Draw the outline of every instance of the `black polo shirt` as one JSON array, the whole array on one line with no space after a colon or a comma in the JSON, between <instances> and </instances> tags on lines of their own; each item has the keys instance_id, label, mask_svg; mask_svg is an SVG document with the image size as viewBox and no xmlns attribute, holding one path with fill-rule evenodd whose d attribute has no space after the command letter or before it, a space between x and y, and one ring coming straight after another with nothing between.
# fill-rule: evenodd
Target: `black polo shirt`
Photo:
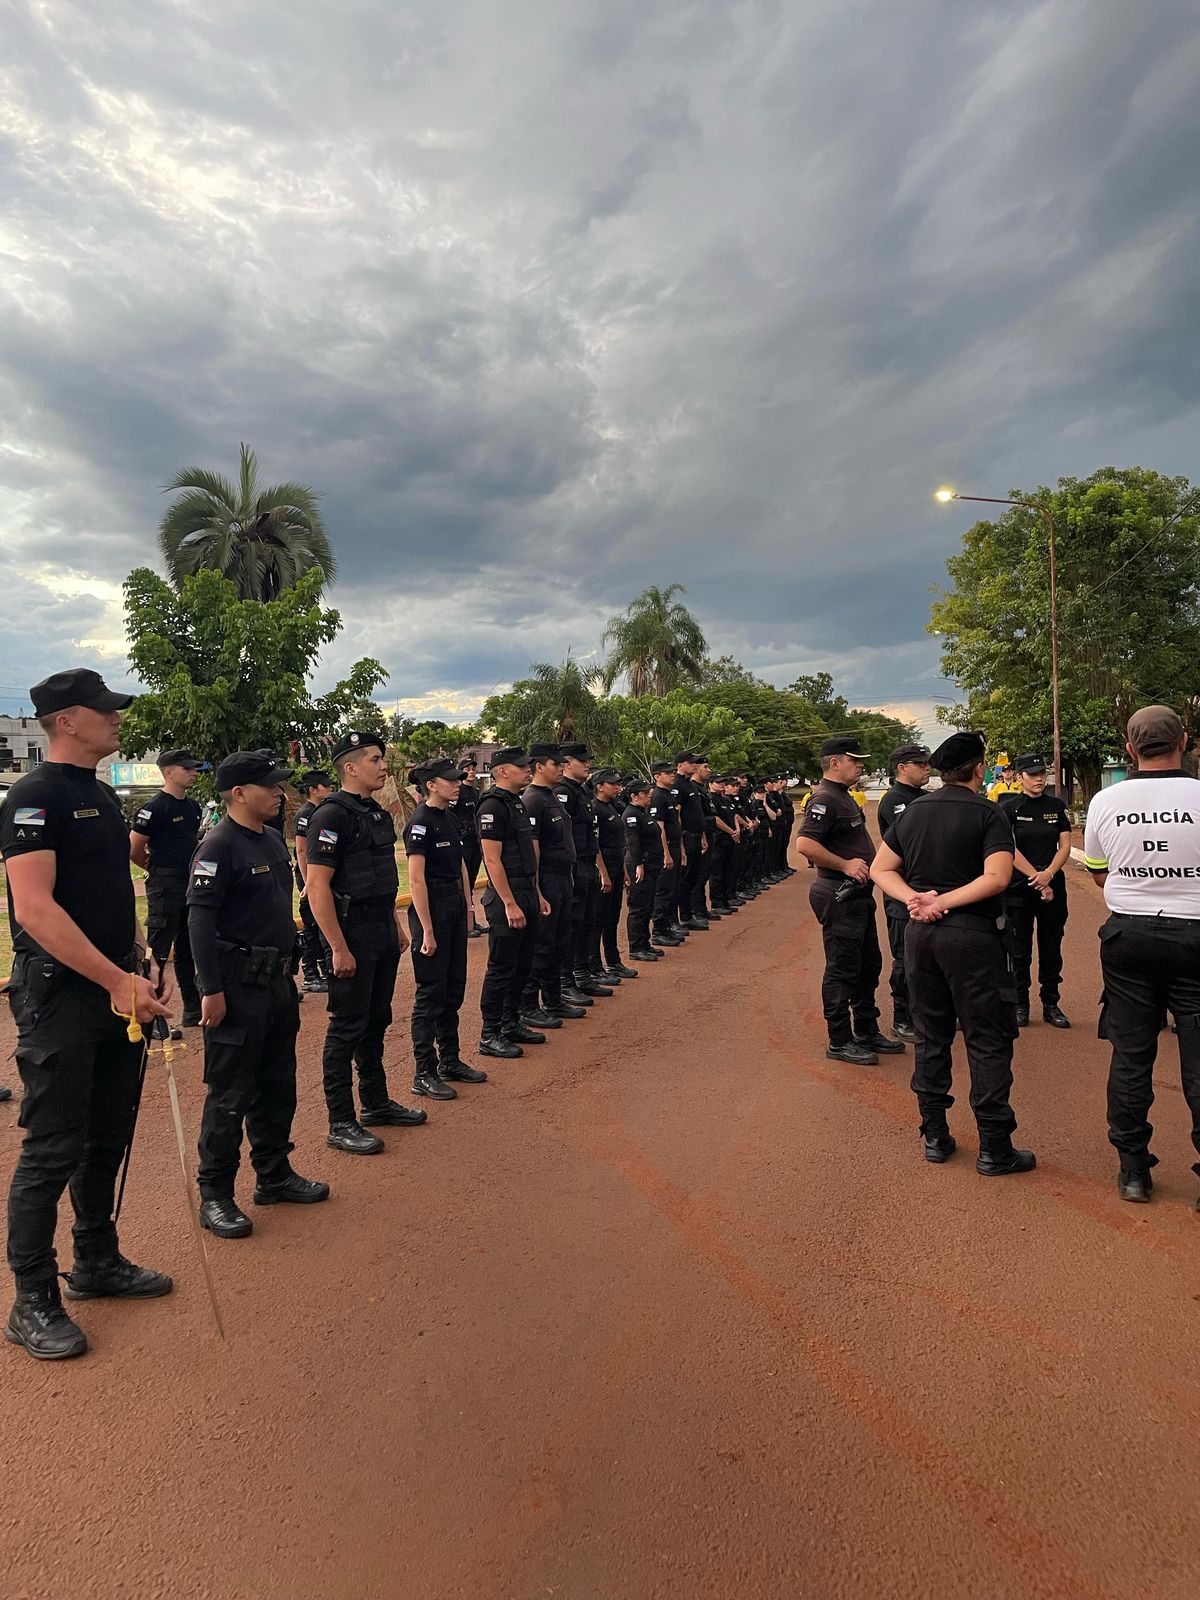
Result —
<instances>
[{"instance_id":1,"label":"black polo shirt","mask_svg":"<svg viewBox=\"0 0 1200 1600\"><path fill-rule=\"evenodd\" d=\"M851 795L847 786L826 778L820 781L812 792L798 836L816 841L842 860L861 859L869 864L875 857L875 846L866 827L865 814ZM839 881L844 875L826 867L817 867L818 876Z\"/></svg>"},{"instance_id":2,"label":"black polo shirt","mask_svg":"<svg viewBox=\"0 0 1200 1600\"><path fill-rule=\"evenodd\" d=\"M404 830L405 854L410 858L419 856L425 859L425 876L427 885L441 887L452 884L462 889L463 849L461 822L448 809L430 806L422 801L413 812Z\"/></svg>"},{"instance_id":3,"label":"black polo shirt","mask_svg":"<svg viewBox=\"0 0 1200 1600\"><path fill-rule=\"evenodd\" d=\"M1061 834L1072 832L1071 818L1061 797L1047 793L1035 798L1021 793L1002 796L996 803L1012 827L1017 849L1039 871L1049 866L1058 850Z\"/></svg>"},{"instance_id":4,"label":"black polo shirt","mask_svg":"<svg viewBox=\"0 0 1200 1600\"><path fill-rule=\"evenodd\" d=\"M600 853L610 874L622 870L625 846L622 808L614 802L595 800L594 804L599 836Z\"/></svg>"},{"instance_id":5,"label":"black polo shirt","mask_svg":"<svg viewBox=\"0 0 1200 1600\"><path fill-rule=\"evenodd\" d=\"M676 773L673 785L677 793L682 832L687 835L698 835L703 831L705 813L700 790L691 777L682 773Z\"/></svg>"},{"instance_id":6,"label":"black polo shirt","mask_svg":"<svg viewBox=\"0 0 1200 1600\"><path fill-rule=\"evenodd\" d=\"M136 945L137 926L127 829L119 802L112 788L98 780L94 769L46 761L13 784L0 811L0 850L5 860L46 850L55 854L54 900L106 958L123 966ZM8 893L10 926L15 953L46 956L15 918L10 885Z\"/></svg>"},{"instance_id":7,"label":"black polo shirt","mask_svg":"<svg viewBox=\"0 0 1200 1600\"><path fill-rule=\"evenodd\" d=\"M911 804L925 796L927 789L906 784L896 781L879 801L877 816L881 838L886 842L887 834L897 817L903 814Z\"/></svg>"},{"instance_id":8,"label":"black polo shirt","mask_svg":"<svg viewBox=\"0 0 1200 1600\"><path fill-rule=\"evenodd\" d=\"M541 866L547 871L562 873L569 871L576 861L576 850L571 819L554 789L531 782L519 797L520 804L529 815L538 844Z\"/></svg>"},{"instance_id":9,"label":"black polo shirt","mask_svg":"<svg viewBox=\"0 0 1200 1600\"><path fill-rule=\"evenodd\" d=\"M660 869L663 865L664 859L661 833L657 822L652 818L648 807L639 807L631 804L623 811L622 826L625 849L625 862L632 876L637 866L641 865L651 869Z\"/></svg>"},{"instance_id":10,"label":"black polo shirt","mask_svg":"<svg viewBox=\"0 0 1200 1600\"><path fill-rule=\"evenodd\" d=\"M656 785L651 794L649 813L652 819L664 825L667 842L673 854L682 837L682 830L678 792L674 786L663 787Z\"/></svg>"},{"instance_id":11,"label":"black polo shirt","mask_svg":"<svg viewBox=\"0 0 1200 1600\"><path fill-rule=\"evenodd\" d=\"M893 824L886 843L901 859L901 875L914 890L947 893L974 880L981 874L986 856L1000 852L1014 853L1013 833L1008 821L997 805L961 785L946 785L907 809ZM1001 895L963 908L964 912L995 918L1003 912Z\"/></svg>"},{"instance_id":12,"label":"black polo shirt","mask_svg":"<svg viewBox=\"0 0 1200 1600\"><path fill-rule=\"evenodd\" d=\"M143 835L147 838L149 871L172 870L187 873L196 846L202 814L200 805L189 796L177 799L162 790L137 811L131 824L131 832Z\"/></svg>"},{"instance_id":13,"label":"black polo shirt","mask_svg":"<svg viewBox=\"0 0 1200 1600\"><path fill-rule=\"evenodd\" d=\"M226 816L207 833L192 862L187 899L190 931L195 931L198 923L207 924L208 937L193 938L193 949L200 963L201 953L210 950L213 917L217 939L245 947L272 947L285 954L291 951L295 942L292 872L288 849L279 832L268 824L257 832ZM221 989L220 973L205 962L200 974L201 988L208 994Z\"/></svg>"}]
</instances>

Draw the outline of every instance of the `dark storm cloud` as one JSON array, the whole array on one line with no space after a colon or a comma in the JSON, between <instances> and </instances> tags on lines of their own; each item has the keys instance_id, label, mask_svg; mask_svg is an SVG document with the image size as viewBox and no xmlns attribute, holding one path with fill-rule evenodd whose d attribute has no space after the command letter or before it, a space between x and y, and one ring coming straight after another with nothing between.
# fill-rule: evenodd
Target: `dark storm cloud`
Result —
<instances>
[{"instance_id":1,"label":"dark storm cloud","mask_svg":"<svg viewBox=\"0 0 1200 1600\"><path fill-rule=\"evenodd\" d=\"M239 439L255 444L267 479L297 477L320 488L337 545L347 629L324 670L369 651L391 669L390 694L469 702L537 660L592 652L606 617L647 582L684 581L713 642L778 681L828 663L862 700L926 702L939 697L927 595L965 524L928 500L939 479L991 493L1128 461L1188 472L1200 378L1196 364L1200 26L1189 0L1165 0L1143 12L1121 0L797 4L659 0L360 5L342 18L320 0L164 7L124 0L96 9L49 0L18 11L0 77L0 172L8 209L0 244L0 392L8 468L1 579L33 585L48 563L113 581L151 554L163 483L188 461L232 469ZM6 642L7 677L29 678L47 648L113 632L99 630L71 595L46 599L36 649L21 625Z\"/></svg>"}]
</instances>

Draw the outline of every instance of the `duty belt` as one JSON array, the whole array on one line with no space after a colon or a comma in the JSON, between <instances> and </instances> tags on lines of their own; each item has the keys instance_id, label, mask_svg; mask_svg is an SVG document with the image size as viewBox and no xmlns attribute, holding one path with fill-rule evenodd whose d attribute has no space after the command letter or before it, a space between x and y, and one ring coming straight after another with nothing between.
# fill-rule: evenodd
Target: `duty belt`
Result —
<instances>
[{"instance_id":1,"label":"duty belt","mask_svg":"<svg viewBox=\"0 0 1200 1600\"><path fill-rule=\"evenodd\" d=\"M283 952L274 947L248 947L217 940L223 979L245 983L250 986L266 986L277 977L285 974L290 970L291 951Z\"/></svg>"},{"instance_id":2,"label":"duty belt","mask_svg":"<svg viewBox=\"0 0 1200 1600\"><path fill-rule=\"evenodd\" d=\"M1110 919L1133 921L1143 924L1153 924L1160 927L1177 928L1183 930L1200 929L1200 919L1195 919L1159 914L1110 911Z\"/></svg>"}]
</instances>

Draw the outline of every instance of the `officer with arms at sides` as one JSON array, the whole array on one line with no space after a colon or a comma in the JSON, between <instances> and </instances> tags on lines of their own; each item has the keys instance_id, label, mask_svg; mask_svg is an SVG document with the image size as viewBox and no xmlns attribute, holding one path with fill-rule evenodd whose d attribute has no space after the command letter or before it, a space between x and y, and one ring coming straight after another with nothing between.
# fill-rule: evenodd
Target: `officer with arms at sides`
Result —
<instances>
[{"instance_id":1,"label":"officer with arms at sides","mask_svg":"<svg viewBox=\"0 0 1200 1600\"><path fill-rule=\"evenodd\" d=\"M506 747L493 754L491 765L492 787L482 799L477 814L483 861L489 880L481 901L488 920L489 956L480 996L482 1031L479 1048L481 1054L508 1060L523 1056L523 1048L511 1036L528 1030L521 1017L522 1003L531 975L540 921L553 911L538 887L539 858L535 822L519 799L530 780L530 759L521 747Z\"/></svg>"},{"instance_id":2,"label":"officer with arms at sides","mask_svg":"<svg viewBox=\"0 0 1200 1600\"><path fill-rule=\"evenodd\" d=\"M597 920L593 927L589 950L589 970L596 981L619 985L623 979L635 979L639 973L622 962L619 947L620 916L624 899L625 871L625 848L623 808L618 802L621 786L620 774L609 766L594 772L592 783L594 807L599 835L599 849L611 888L601 893Z\"/></svg>"},{"instance_id":3,"label":"officer with arms at sides","mask_svg":"<svg viewBox=\"0 0 1200 1600\"><path fill-rule=\"evenodd\" d=\"M468 755L458 764L461 780L458 796L451 806L451 812L460 825L464 859L473 898L475 885L482 862L482 856L478 835L476 813L482 796L476 782L477 762L473 755ZM473 922L468 930L468 939L483 937L483 929Z\"/></svg>"},{"instance_id":4,"label":"officer with arms at sides","mask_svg":"<svg viewBox=\"0 0 1200 1600\"><path fill-rule=\"evenodd\" d=\"M465 995L468 932L474 921L474 904L464 856L461 825L451 811L461 780L457 765L441 757L413 771L409 778L422 798L403 830L412 899L408 915L416 990L411 1016L411 1032L415 1064L414 1093L437 1099L456 1099L455 1082L486 1083L487 1075L460 1060L459 1013Z\"/></svg>"},{"instance_id":5,"label":"officer with arms at sides","mask_svg":"<svg viewBox=\"0 0 1200 1600\"><path fill-rule=\"evenodd\" d=\"M889 829L914 801L922 798L931 775L929 751L918 744L905 744L893 751L888 761L894 781L879 802L877 817L881 839L886 842ZM916 1037L911 1021L907 980L904 963L904 941L909 912L903 902L885 896L885 917L892 962L890 984L893 1006L893 1032L901 1039L911 1041Z\"/></svg>"},{"instance_id":6,"label":"officer with arms at sides","mask_svg":"<svg viewBox=\"0 0 1200 1600\"><path fill-rule=\"evenodd\" d=\"M656 887L652 921L652 946L677 947L687 939L689 933L676 920L678 875L684 865L681 822L675 778L675 763L661 759L651 764L651 773L655 786L651 795L650 818L662 827L664 856Z\"/></svg>"},{"instance_id":7,"label":"officer with arms at sides","mask_svg":"<svg viewBox=\"0 0 1200 1600\"><path fill-rule=\"evenodd\" d=\"M1003 938L1003 896L1012 875L1014 844L1006 817L981 796L985 745L979 733L959 732L947 739L929 758L942 777L942 788L908 807L893 823L872 864L872 875L884 893L905 903L910 917L905 940L905 959L916 1039L912 1085L920 1110L926 1160L940 1165L956 1148L946 1117L952 1103L952 1047L956 1029L961 1027L971 1076L971 1103L979 1130L978 1173L986 1177L1025 1173L1037 1165L1033 1153L1012 1146L1016 1120L1010 1105L1012 1049L1016 1034L1015 991Z\"/></svg>"},{"instance_id":8,"label":"officer with arms at sides","mask_svg":"<svg viewBox=\"0 0 1200 1600\"><path fill-rule=\"evenodd\" d=\"M809 893L811 908L822 928L825 957L822 998L829 1041L826 1056L856 1065L875 1065L879 1054L903 1053L905 1046L880 1033L876 990L883 966L877 931L870 866L876 849L866 827L865 815L849 793L864 769L864 756L858 751L856 734L832 736L819 749L823 777L813 791L797 840L797 848L818 871Z\"/></svg>"},{"instance_id":9,"label":"officer with arms at sides","mask_svg":"<svg viewBox=\"0 0 1200 1600\"><path fill-rule=\"evenodd\" d=\"M743 901L737 894L735 884L735 855L740 824L733 798L734 783L726 774L713 777L710 785L713 807L714 838L710 854L711 864L710 875L712 907L723 915L736 915Z\"/></svg>"},{"instance_id":10,"label":"officer with arms at sides","mask_svg":"<svg viewBox=\"0 0 1200 1600\"><path fill-rule=\"evenodd\" d=\"M302 951L303 993L328 993L328 982L325 966L325 952L320 931L313 916L306 889L308 827L315 810L334 793L333 779L327 771L311 768L303 774L296 785L305 797L295 816L294 827L295 876L300 895L299 903L302 926Z\"/></svg>"},{"instance_id":11,"label":"officer with arms at sides","mask_svg":"<svg viewBox=\"0 0 1200 1600\"><path fill-rule=\"evenodd\" d=\"M1001 796L997 803L1013 828L1016 845L1015 870L1004 904L1009 926L1017 991L1017 1026L1028 1026L1034 932L1036 927L1039 981L1044 1021L1061 1030L1071 1026L1061 1008L1062 942L1068 912L1065 864L1070 859L1072 826L1064 800L1047 792L1047 766L1043 757L1031 754L1019 756L1014 765L1022 792Z\"/></svg>"},{"instance_id":12,"label":"officer with arms at sides","mask_svg":"<svg viewBox=\"0 0 1200 1600\"><path fill-rule=\"evenodd\" d=\"M176 983L183 1003L182 1025L187 1028L200 1025L200 1003L187 927L187 896L190 864L198 838L202 813L199 804L187 795L200 773L211 769L186 750L171 750L161 754L158 761L164 788L137 811L131 825L129 853L132 862L146 871L147 943L160 965L172 956Z\"/></svg>"},{"instance_id":13,"label":"officer with arms at sides","mask_svg":"<svg viewBox=\"0 0 1200 1600\"><path fill-rule=\"evenodd\" d=\"M1152 1192L1150 1143L1153 1129L1147 1117L1154 1098L1153 1073L1160 1029L1168 1008L1176 1019L1182 1090L1192 1118L1192 1139L1198 1158L1192 1170L1200 1175L1200 784L1182 768L1187 736L1179 716L1167 706L1155 705L1137 710L1127 723L1127 749L1137 766L1125 781L1097 794L1089 804L1084 835L1085 865L1102 885L1109 916L1099 933L1103 983L1100 1034L1112 1047L1108 1086L1108 1138L1120 1155L1118 1190L1124 1200L1147 1203Z\"/></svg>"},{"instance_id":14,"label":"officer with arms at sides","mask_svg":"<svg viewBox=\"0 0 1200 1600\"><path fill-rule=\"evenodd\" d=\"M601 895L611 892L611 880L599 849L599 835L593 798L585 787L591 771L591 756L584 743L568 743L561 746L562 777L554 792L570 819L576 852L571 919L571 957L562 970L564 997L572 1005L586 1004L597 997L609 997L615 992L612 988L597 982L589 970L591 933L599 914Z\"/></svg>"},{"instance_id":15,"label":"officer with arms at sides","mask_svg":"<svg viewBox=\"0 0 1200 1600\"><path fill-rule=\"evenodd\" d=\"M625 873L628 883L627 939L630 959L645 964L661 959L662 952L650 946L650 920L655 901L657 880L662 864L664 849L663 825L650 816L650 800L654 786L649 778L633 777L627 785L628 804L621 815L625 844Z\"/></svg>"},{"instance_id":16,"label":"officer with arms at sides","mask_svg":"<svg viewBox=\"0 0 1200 1600\"><path fill-rule=\"evenodd\" d=\"M342 788L324 801L310 817L307 834L306 885L310 906L328 949L329 1019L323 1054L323 1081L330 1126L327 1144L350 1154L376 1154L385 1147L369 1127L415 1125L426 1122L426 1112L407 1108L390 1098L383 1062L384 1037L392 1019L392 1000L400 959L410 942L397 906L398 878L394 822L375 798L387 780L385 741L373 733L352 731L341 736L331 755ZM356 1118L353 1077L357 1067L362 1114Z\"/></svg>"},{"instance_id":17,"label":"officer with arms at sides","mask_svg":"<svg viewBox=\"0 0 1200 1600\"><path fill-rule=\"evenodd\" d=\"M681 927L694 931L708 931L708 921L697 914L693 901L698 891L707 845L704 833L705 810L700 791L694 780L697 758L694 752L687 750L676 753L674 791L679 812L682 841L682 865L676 874L677 922Z\"/></svg>"},{"instance_id":18,"label":"officer with arms at sides","mask_svg":"<svg viewBox=\"0 0 1200 1600\"><path fill-rule=\"evenodd\" d=\"M297 937L292 912L292 866L284 840L270 824L290 771L259 752L235 752L220 763L215 780L227 814L206 836L192 863L188 896L189 929L202 993L205 1098L199 1145L200 1224L221 1238L249 1236L253 1224L233 1198L244 1124L257 1179L254 1204L315 1204L329 1197L329 1185L296 1175L288 1160L296 1102L296 1038L299 1028L299 1003L291 969Z\"/></svg>"},{"instance_id":19,"label":"officer with arms at sides","mask_svg":"<svg viewBox=\"0 0 1200 1600\"><path fill-rule=\"evenodd\" d=\"M150 980L137 975L147 952L136 915L125 821L115 793L96 779L97 763L118 749L120 714L133 698L110 690L93 670L71 670L52 675L29 691L35 715L48 739L47 760L14 783L0 812L0 849L6 865L13 963L8 996L18 1036L15 1057L24 1088L19 1121L25 1136L10 1184L8 1207L8 1260L18 1291L4 1335L39 1360L81 1356L88 1339L62 1308L54 1243L59 1199L69 1183L74 1216L74 1267L66 1280L68 1298L145 1298L169 1293L172 1280L159 1272L135 1266L121 1255L113 1215L117 1174L134 1129L134 1104L144 1046L128 1039L126 1015L133 1011L144 1027L168 1012L169 982L152 962Z\"/></svg>"},{"instance_id":20,"label":"officer with arms at sides","mask_svg":"<svg viewBox=\"0 0 1200 1600\"><path fill-rule=\"evenodd\" d=\"M564 992L562 973L572 965L571 924L575 843L570 818L555 792L563 777L559 744L539 741L530 745L531 780L521 793L520 802L531 821L538 860L538 880L541 897L550 908L549 914L537 919L532 971L521 1000L521 1016L509 1033L511 1043L543 1042L542 1029L560 1030L564 1019L583 1017L590 1002L580 995L578 1004L571 1003Z\"/></svg>"}]
</instances>

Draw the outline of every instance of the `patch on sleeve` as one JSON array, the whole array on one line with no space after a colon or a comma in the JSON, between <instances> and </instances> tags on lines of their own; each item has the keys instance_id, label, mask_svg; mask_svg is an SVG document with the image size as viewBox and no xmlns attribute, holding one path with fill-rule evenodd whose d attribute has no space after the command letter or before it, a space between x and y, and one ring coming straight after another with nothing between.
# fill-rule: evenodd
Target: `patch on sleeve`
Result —
<instances>
[{"instance_id":1,"label":"patch on sleeve","mask_svg":"<svg viewBox=\"0 0 1200 1600\"><path fill-rule=\"evenodd\" d=\"M218 872L218 861L199 859L194 863L193 874L196 879L205 878L210 879L215 878Z\"/></svg>"},{"instance_id":2,"label":"patch on sleeve","mask_svg":"<svg viewBox=\"0 0 1200 1600\"><path fill-rule=\"evenodd\" d=\"M45 825L46 819L46 812L45 808L18 807L16 811L14 821L16 826L40 827Z\"/></svg>"},{"instance_id":3,"label":"patch on sleeve","mask_svg":"<svg viewBox=\"0 0 1200 1600\"><path fill-rule=\"evenodd\" d=\"M493 813L488 812L481 815L479 819L479 825L481 830L491 828L494 818Z\"/></svg>"},{"instance_id":4,"label":"patch on sleeve","mask_svg":"<svg viewBox=\"0 0 1200 1600\"><path fill-rule=\"evenodd\" d=\"M147 808L142 808L137 813L137 820L143 821L151 818L152 814L151 810Z\"/></svg>"},{"instance_id":5,"label":"patch on sleeve","mask_svg":"<svg viewBox=\"0 0 1200 1600\"><path fill-rule=\"evenodd\" d=\"M827 808L824 803L814 803L808 808L812 816L819 817L826 814Z\"/></svg>"},{"instance_id":6,"label":"patch on sleeve","mask_svg":"<svg viewBox=\"0 0 1200 1600\"><path fill-rule=\"evenodd\" d=\"M625 819L627 827L636 828L637 826L637 817L629 817Z\"/></svg>"},{"instance_id":7,"label":"patch on sleeve","mask_svg":"<svg viewBox=\"0 0 1200 1600\"><path fill-rule=\"evenodd\" d=\"M298 834L307 833L309 820L308 816L301 818L297 818L295 825L295 832Z\"/></svg>"},{"instance_id":8,"label":"patch on sleeve","mask_svg":"<svg viewBox=\"0 0 1200 1600\"><path fill-rule=\"evenodd\" d=\"M338 839L338 834L336 830L332 829L323 828L319 830L318 839L318 844L332 845L336 844Z\"/></svg>"},{"instance_id":9,"label":"patch on sleeve","mask_svg":"<svg viewBox=\"0 0 1200 1600\"><path fill-rule=\"evenodd\" d=\"M426 825L420 824L413 824L410 828L411 837L423 837L427 831Z\"/></svg>"}]
</instances>

